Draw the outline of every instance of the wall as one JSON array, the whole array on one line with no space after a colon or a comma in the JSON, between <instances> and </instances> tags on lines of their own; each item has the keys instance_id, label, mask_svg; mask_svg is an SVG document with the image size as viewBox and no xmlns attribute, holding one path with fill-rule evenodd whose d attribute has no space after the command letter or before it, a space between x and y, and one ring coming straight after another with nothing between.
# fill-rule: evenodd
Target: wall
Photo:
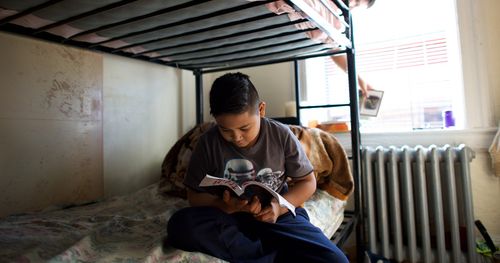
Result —
<instances>
[{"instance_id":1,"label":"wall","mask_svg":"<svg viewBox=\"0 0 500 263\"><path fill-rule=\"evenodd\" d=\"M141 187L155 182L160 178L161 164L170 146L174 144L179 134L178 126L180 117L178 109L179 101L179 80L178 71L164 66L117 56L105 55L103 65L103 98L104 110L103 114L104 170L104 192L106 196L111 196L129 193Z\"/></svg>"},{"instance_id":2,"label":"wall","mask_svg":"<svg viewBox=\"0 0 500 263\"><path fill-rule=\"evenodd\" d=\"M181 133L182 122L179 109L181 76L186 75L180 70L106 54L97 53L4 33L0 34L0 217L14 213L39 210L51 205L80 203L118 194L125 194L143 187L158 180L160 176L161 163L166 153Z\"/></svg>"},{"instance_id":3,"label":"wall","mask_svg":"<svg viewBox=\"0 0 500 263\"><path fill-rule=\"evenodd\" d=\"M497 125L500 125L500 77L498 73L500 70L500 30L495 26L500 24L500 16L498 16L498 10L500 10L500 2L496 0L489 0L487 1L478 1L480 5L478 17L484 19L482 24L479 28L482 36L481 45L484 49L485 56L487 57L487 74L488 82L491 92L492 103L494 106L494 119Z\"/></svg>"},{"instance_id":4,"label":"wall","mask_svg":"<svg viewBox=\"0 0 500 263\"><path fill-rule=\"evenodd\" d=\"M0 33L0 132L0 216L12 213L38 209L57 203L69 203L95 199L103 195L102 152L102 56L93 53Z\"/></svg>"},{"instance_id":5,"label":"wall","mask_svg":"<svg viewBox=\"0 0 500 263\"><path fill-rule=\"evenodd\" d=\"M180 114L181 118L179 127L181 127L179 136L185 133L196 125L196 107L195 103L196 93L195 84L195 80L194 76L192 72L183 70L180 74L181 76L180 95L181 107Z\"/></svg>"},{"instance_id":6,"label":"wall","mask_svg":"<svg viewBox=\"0 0 500 263\"><path fill-rule=\"evenodd\" d=\"M477 128L478 127L490 127L498 124L500 108L499 102L500 94L499 95L500 80L497 73L500 66L500 52L498 48L500 41L500 35L493 25L498 25L499 21L495 11L500 10L500 2L493 0L478 1L468 0L456 0L457 4L457 8L463 71L463 81L466 88L464 92L465 99L467 103L466 107L467 127Z\"/></svg>"},{"instance_id":7,"label":"wall","mask_svg":"<svg viewBox=\"0 0 500 263\"><path fill-rule=\"evenodd\" d=\"M209 108L209 98L208 93L214 80L226 73L231 72L241 72L248 75L259 93L261 100L266 101L266 116L271 117L285 117L285 103L288 101L295 100L293 69L293 63L281 63L257 67L244 68L240 70L226 71L208 74L203 74L204 98L204 119L207 120L211 119Z\"/></svg>"}]
</instances>

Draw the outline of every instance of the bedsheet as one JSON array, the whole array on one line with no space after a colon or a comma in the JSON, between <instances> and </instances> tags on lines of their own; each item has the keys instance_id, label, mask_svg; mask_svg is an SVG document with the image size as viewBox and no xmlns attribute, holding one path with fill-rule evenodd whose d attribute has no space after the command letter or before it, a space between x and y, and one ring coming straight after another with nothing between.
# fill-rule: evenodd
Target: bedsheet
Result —
<instances>
[{"instance_id":1,"label":"bedsheet","mask_svg":"<svg viewBox=\"0 0 500 263\"><path fill-rule=\"evenodd\" d=\"M187 200L178 197L166 196L159 190L160 183L155 183L131 194L111 198L90 204L60 209L48 209L42 212L14 215L0 219L0 262L225 262L208 255L195 252L185 252L162 244L162 240L166 235L166 225L171 215L177 210L187 205ZM304 204L310 216L312 223L321 228L327 236L331 237L342 221L345 202L335 198L323 191L318 189L311 199Z\"/></svg>"}]
</instances>

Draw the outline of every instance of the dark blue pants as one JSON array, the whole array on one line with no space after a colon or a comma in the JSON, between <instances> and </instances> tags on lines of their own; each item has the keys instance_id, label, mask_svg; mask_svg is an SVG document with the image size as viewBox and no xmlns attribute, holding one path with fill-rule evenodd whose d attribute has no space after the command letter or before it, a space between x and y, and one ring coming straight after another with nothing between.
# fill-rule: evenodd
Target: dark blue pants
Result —
<instances>
[{"instance_id":1,"label":"dark blue pants","mask_svg":"<svg viewBox=\"0 0 500 263\"><path fill-rule=\"evenodd\" d=\"M241 213L227 214L217 208L209 207L189 207L180 210L173 215L168 222L167 230L168 234L167 241L173 247L188 251L196 251L205 253L230 262L348 262L344 253L323 234L321 230L310 223L306 210L302 208L296 208L296 218L289 212L279 217L275 224L257 221L249 213Z\"/></svg>"}]
</instances>

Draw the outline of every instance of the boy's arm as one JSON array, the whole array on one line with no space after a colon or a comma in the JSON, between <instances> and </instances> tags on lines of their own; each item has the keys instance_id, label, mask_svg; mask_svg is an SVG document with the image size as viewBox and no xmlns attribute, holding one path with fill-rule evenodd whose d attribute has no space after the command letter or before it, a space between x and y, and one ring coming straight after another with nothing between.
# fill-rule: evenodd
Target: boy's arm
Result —
<instances>
[{"instance_id":1,"label":"boy's arm","mask_svg":"<svg viewBox=\"0 0 500 263\"><path fill-rule=\"evenodd\" d=\"M316 181L315 177L314 172L312 172L305 176L298 178L292 178L293 185L290 186L288 192L283 195L283 197L296 207L301 205L311 197L314 193L316 189ZM280 216L288 211L286 208L281 207L280 212Z\"/></svg>"},{"instance_id":2,"label":"boy's arm","mask_svg":"<svg viewBox=\"0 0 500 263\"><path fill-rule=\"evenodd\" d=\"M312 196L316 189L316 180L313 171L311 173L305 176L298 178L294 178L291 180L295 183L289 187L288 192L282 196L289 202L296 207L301 205ZM278 217L288 212L288 209L279 205L275 199L273 199L270 206L264 208L257 214L255 214L255 218L258 220L271 223L275 223Z\"/></svg>"},{"instance_id":3,"label":"boy's arm","mask_svg":"<svg viewBox=\"0 0 500 263\"><path fill-rule=\"evenodd\" d=\"M225 190L222 198L212 194L203 192L197 192L187 188L187 197L188 201L191 206L209 206L218 208L227 213L242 212L248 212L254 214L260 212L261 208L260 201L255 197L250 201L238 198L232 196L228 190Z\"/></svg>"}]
</instances>

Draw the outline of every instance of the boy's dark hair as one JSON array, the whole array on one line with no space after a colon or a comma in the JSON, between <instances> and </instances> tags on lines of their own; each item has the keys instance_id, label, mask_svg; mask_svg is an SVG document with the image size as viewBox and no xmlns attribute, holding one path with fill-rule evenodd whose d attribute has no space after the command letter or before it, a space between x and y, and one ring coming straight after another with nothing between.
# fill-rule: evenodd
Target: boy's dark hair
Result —
<instances>
[{"instance_id":1,"label":"boy's dark hair","mask_svg":"<svg viewBox=\"0 0 500 263\"><path fill-rule=\"evenodd\" d=\"M248 76L242 73L239 72L235 73L228 73L216 79L213 84L210 91L210 113L215 117L225 113L237 114L245 112L249 110L257 110L260 101L258 93Z\"/></svg>"}]
</instances>

